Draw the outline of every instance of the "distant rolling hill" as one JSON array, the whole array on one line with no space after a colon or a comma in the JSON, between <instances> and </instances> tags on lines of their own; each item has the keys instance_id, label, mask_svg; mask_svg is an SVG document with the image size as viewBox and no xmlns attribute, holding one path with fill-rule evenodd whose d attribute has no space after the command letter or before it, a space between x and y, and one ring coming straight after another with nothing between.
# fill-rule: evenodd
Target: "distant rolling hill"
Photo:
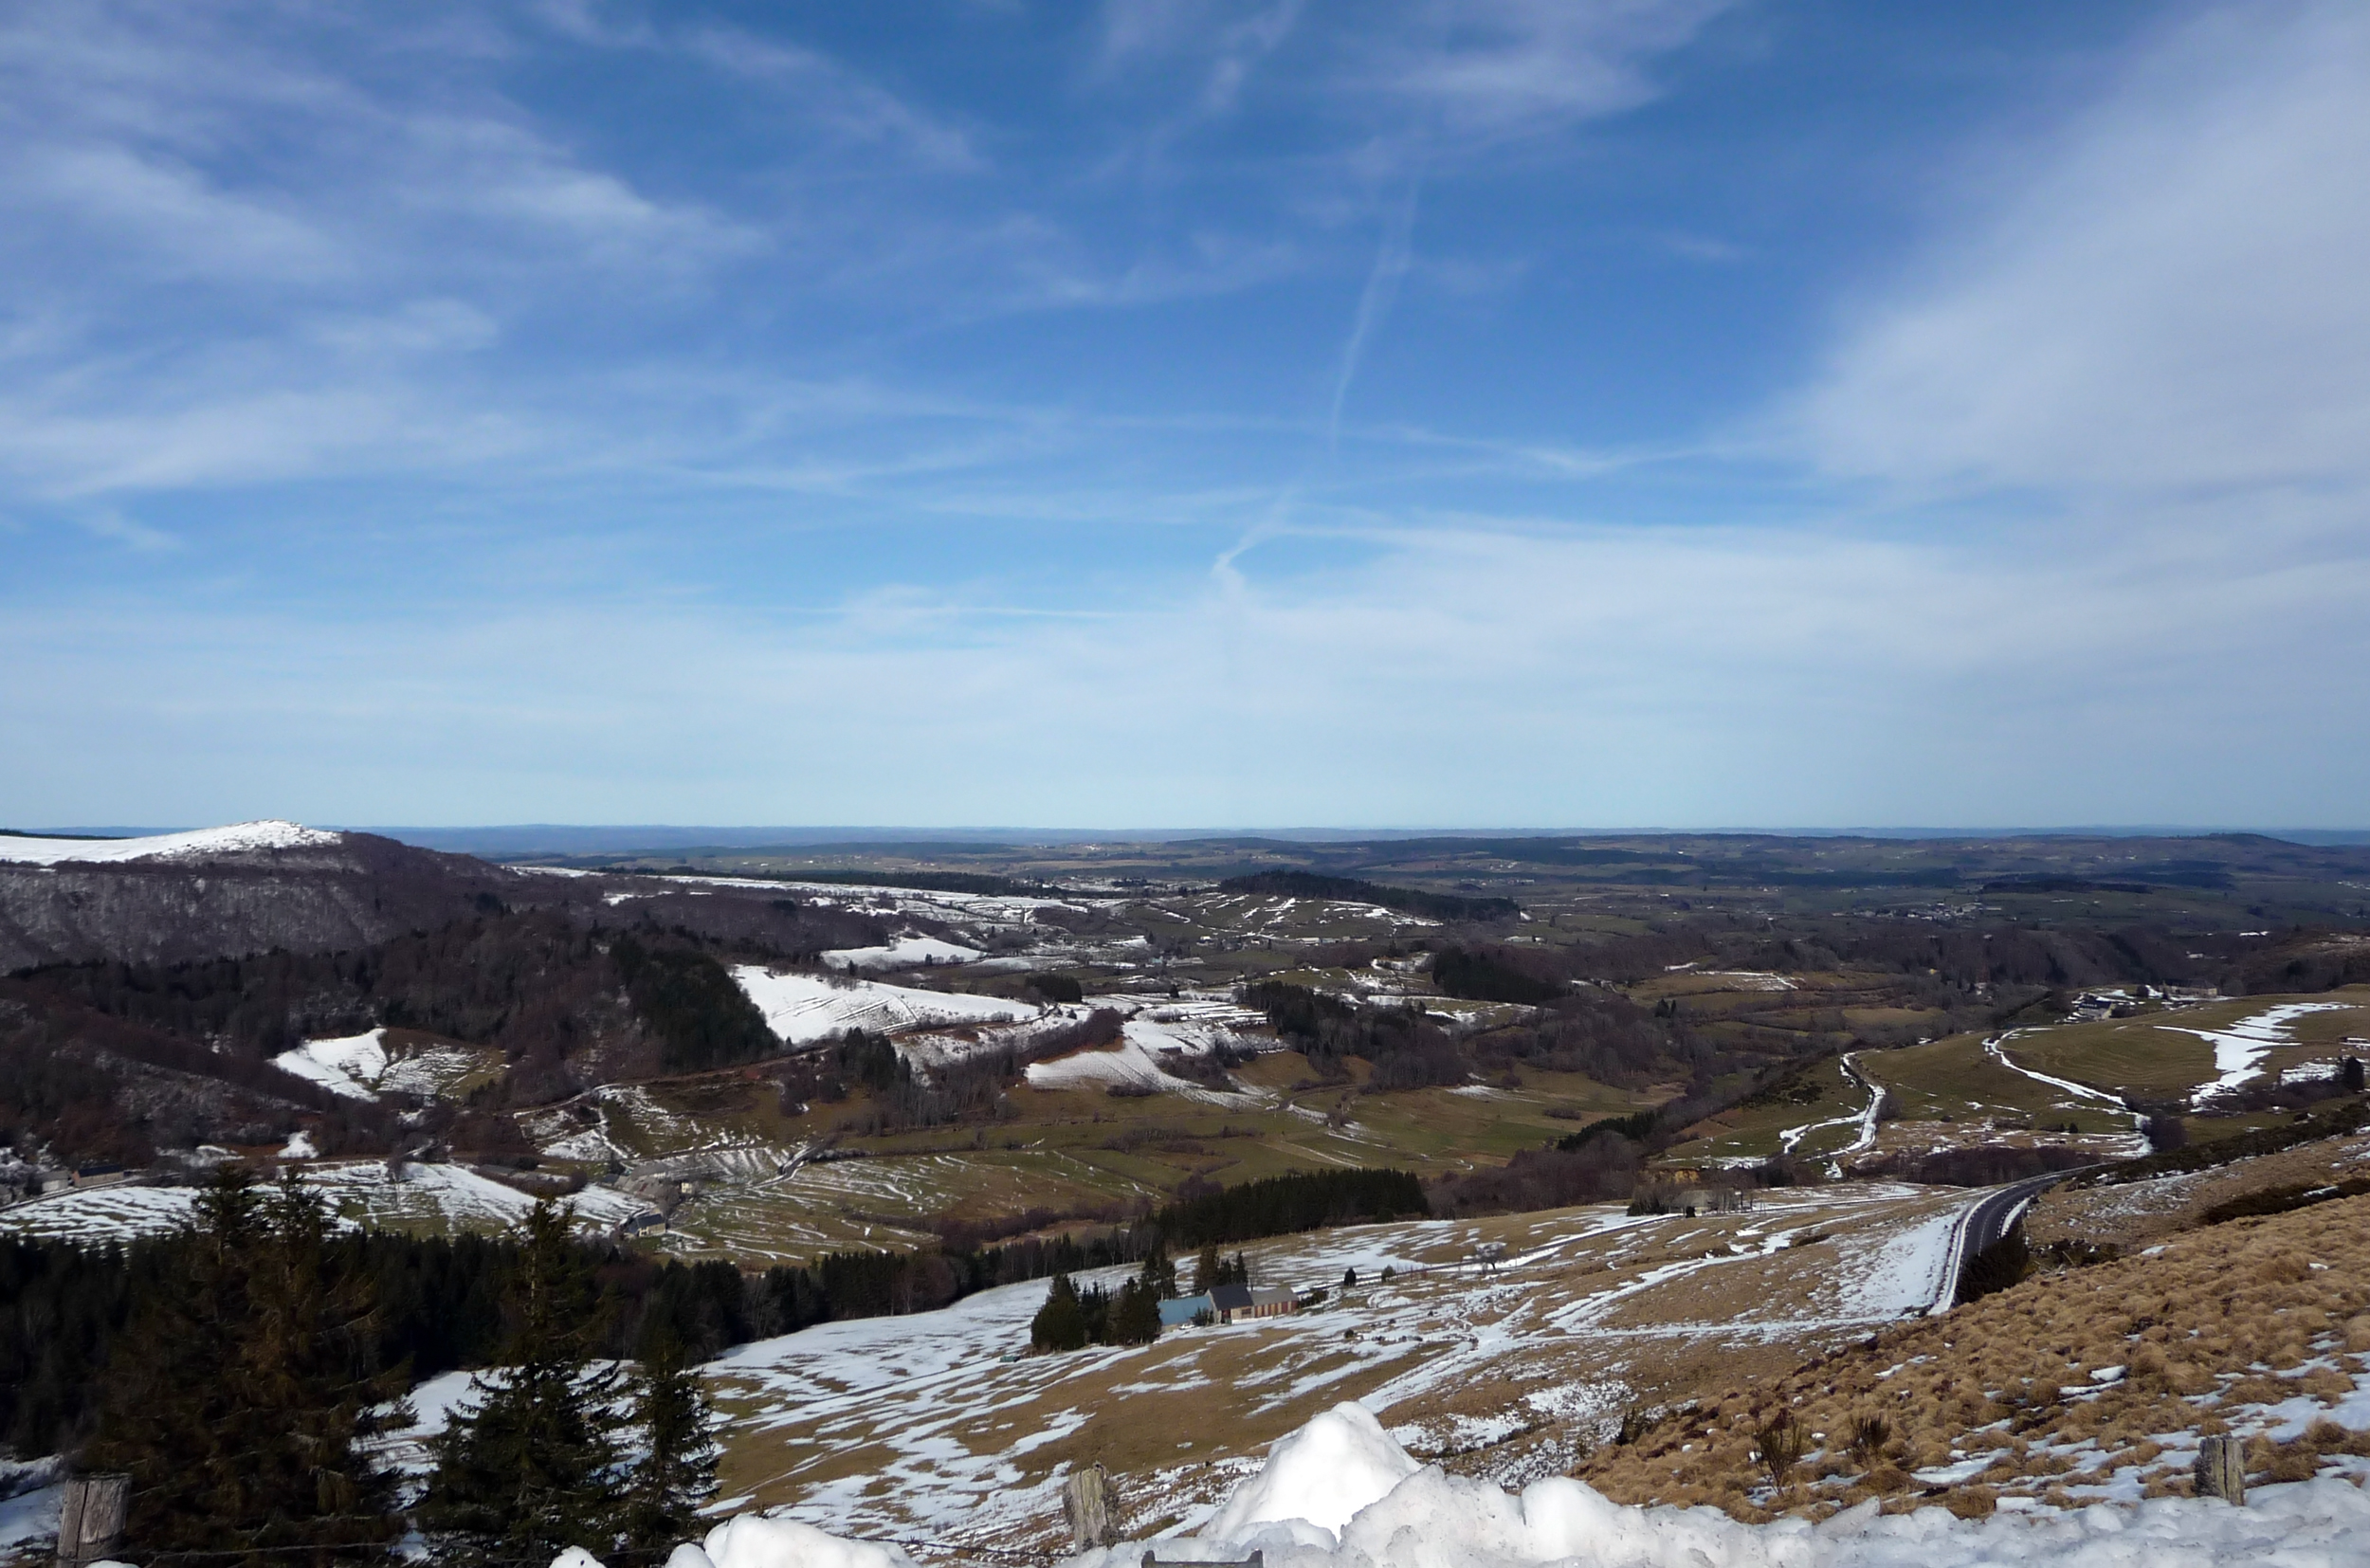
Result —
<instances>
[{"instance_id":1,"label":"distant rolling hill","mask_svg":"<svg viewBox=\"0 0 2370 1568\"><path fill-rule=\"evenodd\" d=\"M403 931L438 924L512 896L527 879L472 858L412 848L376 835L315 830L284 822L264 822L133 839L85 839L0 835L0 973L57 962L167 963L270 951L316 952L368 945Z\"/></svg>"}]
</instances>

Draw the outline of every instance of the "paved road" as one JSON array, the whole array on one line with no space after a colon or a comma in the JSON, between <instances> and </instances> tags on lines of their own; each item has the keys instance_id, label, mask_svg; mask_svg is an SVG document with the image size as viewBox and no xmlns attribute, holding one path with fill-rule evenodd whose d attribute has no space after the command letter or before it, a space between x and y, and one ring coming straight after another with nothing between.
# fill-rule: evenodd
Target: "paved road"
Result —
<instances>
[{"instance_id":1,"label":"paved road","mask_svg":"<svg viewBox=\"0 0 2370 1568\"><path fill-rule=\"evenodd\" d=\"M1998 1242L2009 1232L2031 1202L2053 1186L2092 1167L2084 1167L2026 1178L1984 1194L1961 1213L1954 1237L1952 1253L1932 1311L1942 1311L1955 1303L1960 1272L1965 1261Z\"/></svg>"}]
</instances>

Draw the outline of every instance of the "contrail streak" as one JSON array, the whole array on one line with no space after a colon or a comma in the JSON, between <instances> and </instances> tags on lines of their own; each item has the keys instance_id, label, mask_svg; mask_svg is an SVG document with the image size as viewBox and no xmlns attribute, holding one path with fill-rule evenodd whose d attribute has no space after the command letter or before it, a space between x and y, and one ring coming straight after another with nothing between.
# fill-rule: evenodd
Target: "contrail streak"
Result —
<instances>
[{"instance_id":1,"label":"contrail streak","mask_svg":"<svg viewBox=\"0 0 2370 1568\"><path fill-rule=\"evenodd\" d=\"M1332 397L1327 425L1327 451L1335 447L1346 398L1357 374L1367 341L1388 314L1411 261L1411 237L1417 206L1421 173L1412 178L1404 200L1387 221L1372 269L1362 291L1342 353Z\"/></svg>"}]
</instances>

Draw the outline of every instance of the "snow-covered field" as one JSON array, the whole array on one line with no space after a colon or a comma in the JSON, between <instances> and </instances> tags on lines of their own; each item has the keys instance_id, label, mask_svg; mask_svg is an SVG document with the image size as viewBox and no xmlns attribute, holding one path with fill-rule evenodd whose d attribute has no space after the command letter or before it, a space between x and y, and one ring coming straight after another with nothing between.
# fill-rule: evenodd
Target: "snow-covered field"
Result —
<instances>
[{"instance_id":1,"label":"snow-covered field","mask_svg":"<svg viewBox=\"0 0 2370 1568\"><path fill-rule=\"evenodd\" d=\"M884 1032L949 1025L1019 1022L1039 1016L1043 1010L1032 1004L799 973L777 974L753 964L734 967L734 978L761 1012L773 1031L789 1045L814 1043L855 1028Z\"/></svg>"},{"instance_id":2,"label":"snow-covered field","mask_svg":"<svg viewBox=\"0 0 2370 1568\"><path fill-rule=\"evenodd\" d=\"M191 1215L197 1194L194 1188L116 1187L61 1193L0 1209L0 1231L35 1238L99 1245L170 1231L184 1224Z\"/></svg>"},{"instance_id":3,"label":"snow-covered field","mask_svg":"<svg viewBox=\"0 0 2370 1568\"><path fill-rule=\"evenodd\" d=\"M350 1099L375 1100L379 1082L389 1067L382 1028L353 1036L312 1040L272 1058L274 1066Z\"/></svg>"},{"instance_id":4,"label":"snow-covered field","mask_svg":"<svg viewBox=\"0 0 2370 1568\"><path fill-rule=\"evenodd\" d=\"M1139 998L1087 997L1085 1007L1109 1006L1135 1012L1124 1023L1121 1039L1109 1048L1086 1049L1030 1065L1026 1080L1038 1088L1103 1087L1127 1084L1222 1104L1269 1097L1212 1089L1168 1073L1163 1065L1209 1055L1224 1047L1262 1044L1243 1032L1261 1017L1222 999L1189 999L1145 1008Z\"/></svg>"},{"instance_id":5,"label":"snow-covered field","mask_svg":"<svg viewBox=\"0 0 2370 1568\"><path fill-rule=\"evenodd\" d=\"M1318 1413L1274 1444L1263 1464L1239 1468L1224 1496L1189 1533L1175 1527L1070 1558L1071 1568L1138 1568L1143 1563L1263 1560L1279 1568L1504 1568L1549 1563L1615 1568L1962 1568L1992 1564L2055 1564L2069 1568L2207 1568L2271 1563L2283 1568L2355 1568L2370 1562L2370 1493L2338 1479L2254 1487L2243 1508L2213 1501L2169 1498L2071 1509L2002 1510L1981 1519L1960 1519L1939 1503L1887 1516L1874 1499L1814 1524L1797 1518L1752 1526L1711 1508L1620 1506L1574 1478L1542 1477L1515 1491L1423 1464L1400 1446L1361 1401L1346 1401ZM957 1537L976 1552L982 1517L999 1514L998 1468L988 1462L973 1506L918 1541L862 1541L800 1522L794 1510L740 1513L712 1528L700 1547L678 1547L669 1568L899 1568L955 1547ZM908 1370L929 1377L951 1370L944 1358Z\"/></svg>"},{"instance_id":6,"label":"snow-covered field","mask_svg":"<svg viewBox=\"0 0 2370 1568\"><path fill-rule=\"evenodd\" d=\"M985 957L981 950L953 943L932 936L910 934L897 938L885 945L827 951L820 956L832 968L876 971L939 965L968 964Z\"/></svg>"},{"instance_id":7,"label":"snow-covered field","mask_svg":"<svg viewBox=\"0 0 2370 1568\"><path fill-rule=\"evenodd\" d=\"M599 1086L572 1101L520 1114L520 1126L545 1158L593 1162L615 1160L630 1166L657 1160L692 1159L736 1176L771 1175L791 1158L795 1150L757 1140L729 1121L702 1118L665 1105L643 1085L612 1084Z\"/></svg>"},{"instance_id":8,"label":"snow-covered field","mask_svg":"<svg viewBox=\"0 0 2370 1568\"><path fill-rule=\"evenodd\" d=\"M517 1225L534 1205L534 1197L458 1165L421 1163L407 1164L401 1180L392 1178L383 1160L313 1164L303 1170L303 1180L321 1192L345 1225L440 1231L500 1230ZM121 1186L57 1194L0 1210L0 1232L100 1245L169 1232L189 1221L198 1195L197 1189ZM580 1231L604 1233L647 1206L625 1194L590 1186L573 1197Z\"/></svg>"},{"instance_id":9,"label":"snow-covered field","mask_svg":"<svg viewBox=\"0 0 2370 1568\"><path fill-rule=\"evenodd\" d=\"M1129 1528L1164 1519L1188 1527L1208 1521L1260 1445L1340 1398L1357 1397L1419 1454L1490 1447L1507 1478L1559 1472L1578 1456L1571 1441L1593 1436L1678 1358L1841 1342L1941 1294L1949 1223L1965 1197L1903 1187L1857 1185L1781 1194L1747 1215L1632 1217L1605 1205L1479 1222L1435 1220L1330 1231L1247 1246L1258 1281L1333 1292L1322 1308L1245 1326L1172 1331L1154 1345L1012 1359L1046 1292L1038 1283L982 1292L940 1312L838 1323L735 1350L710 1369L729 1422L727 1486L743 1502L787 1505L788 1516L839 1534L1014 1544L1050 1541L1063 1467L1089 1451L1128 1471ZM1483 1240L1505 1243L1507 1261L1490 1274L1467 1262ZM1355 1268L1359 1283L1342 1296L1343 1270Z\"/></svg>"},{"instance_id":10,"label":"snow-covered field","mask_svg":"<svg viewBox=\"0 0 2370 1568\"><path fill-rule=\"evenodd\" d=\"M390 1031L383 1028L346 1037L310 1040L273 1058L274 1066L343 1096L373 1101L383 1093L432 1096L451 1091L453 1086L485 1069L488 1058L497 1055L485 1048L454 1044L430 1045L400 1049L390 1047Z\"/></svg>"},{"instance_id":11,"label":"snow-covered field","mask_svg":"<svg viewBox=\"0 0 2370 1568\"><path fill-rule=\"evenodd\" d=\"M128 839L54 839L0 835L0 861L49 865L70 862L107 864L152 859L195 859L210 855L322 846L337 842L342 835L281 820L264 820L230 826Z\"/></svg>"}]
</instances>

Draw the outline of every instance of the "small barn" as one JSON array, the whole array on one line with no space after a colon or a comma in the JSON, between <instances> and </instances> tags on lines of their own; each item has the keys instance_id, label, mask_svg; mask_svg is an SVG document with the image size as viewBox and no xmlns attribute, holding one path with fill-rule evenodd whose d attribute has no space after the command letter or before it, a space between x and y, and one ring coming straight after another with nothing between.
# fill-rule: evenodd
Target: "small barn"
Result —
<instances>
[{"instance_id":1,"label":"small barn","mask_svg":"<svg viewBox=\"0 0 2370 1568\"><path fill-rule=\"evenodd\" d=\"M1216 1321L1216 1309L1209 1292L1195 1295L1167 1299L1158 1303L1161 1324L1164 1330L1193 1323L1200 1320Z\"/></svg>"},{"instance_id":2,"label":"small barn","mask_svg":"<svg viewBox=\"0 0 2370 1568\"><path fill-rule=\"evenodd\" d=\"M1292 1292L1285 1289L1249 1286L1242 1285L1223 1285L1213 1288L1210 1294L1217 1322L1227 1323L1289 1314L1298 1310L1298 1303Z\"/></svg>"}]
</instances>

